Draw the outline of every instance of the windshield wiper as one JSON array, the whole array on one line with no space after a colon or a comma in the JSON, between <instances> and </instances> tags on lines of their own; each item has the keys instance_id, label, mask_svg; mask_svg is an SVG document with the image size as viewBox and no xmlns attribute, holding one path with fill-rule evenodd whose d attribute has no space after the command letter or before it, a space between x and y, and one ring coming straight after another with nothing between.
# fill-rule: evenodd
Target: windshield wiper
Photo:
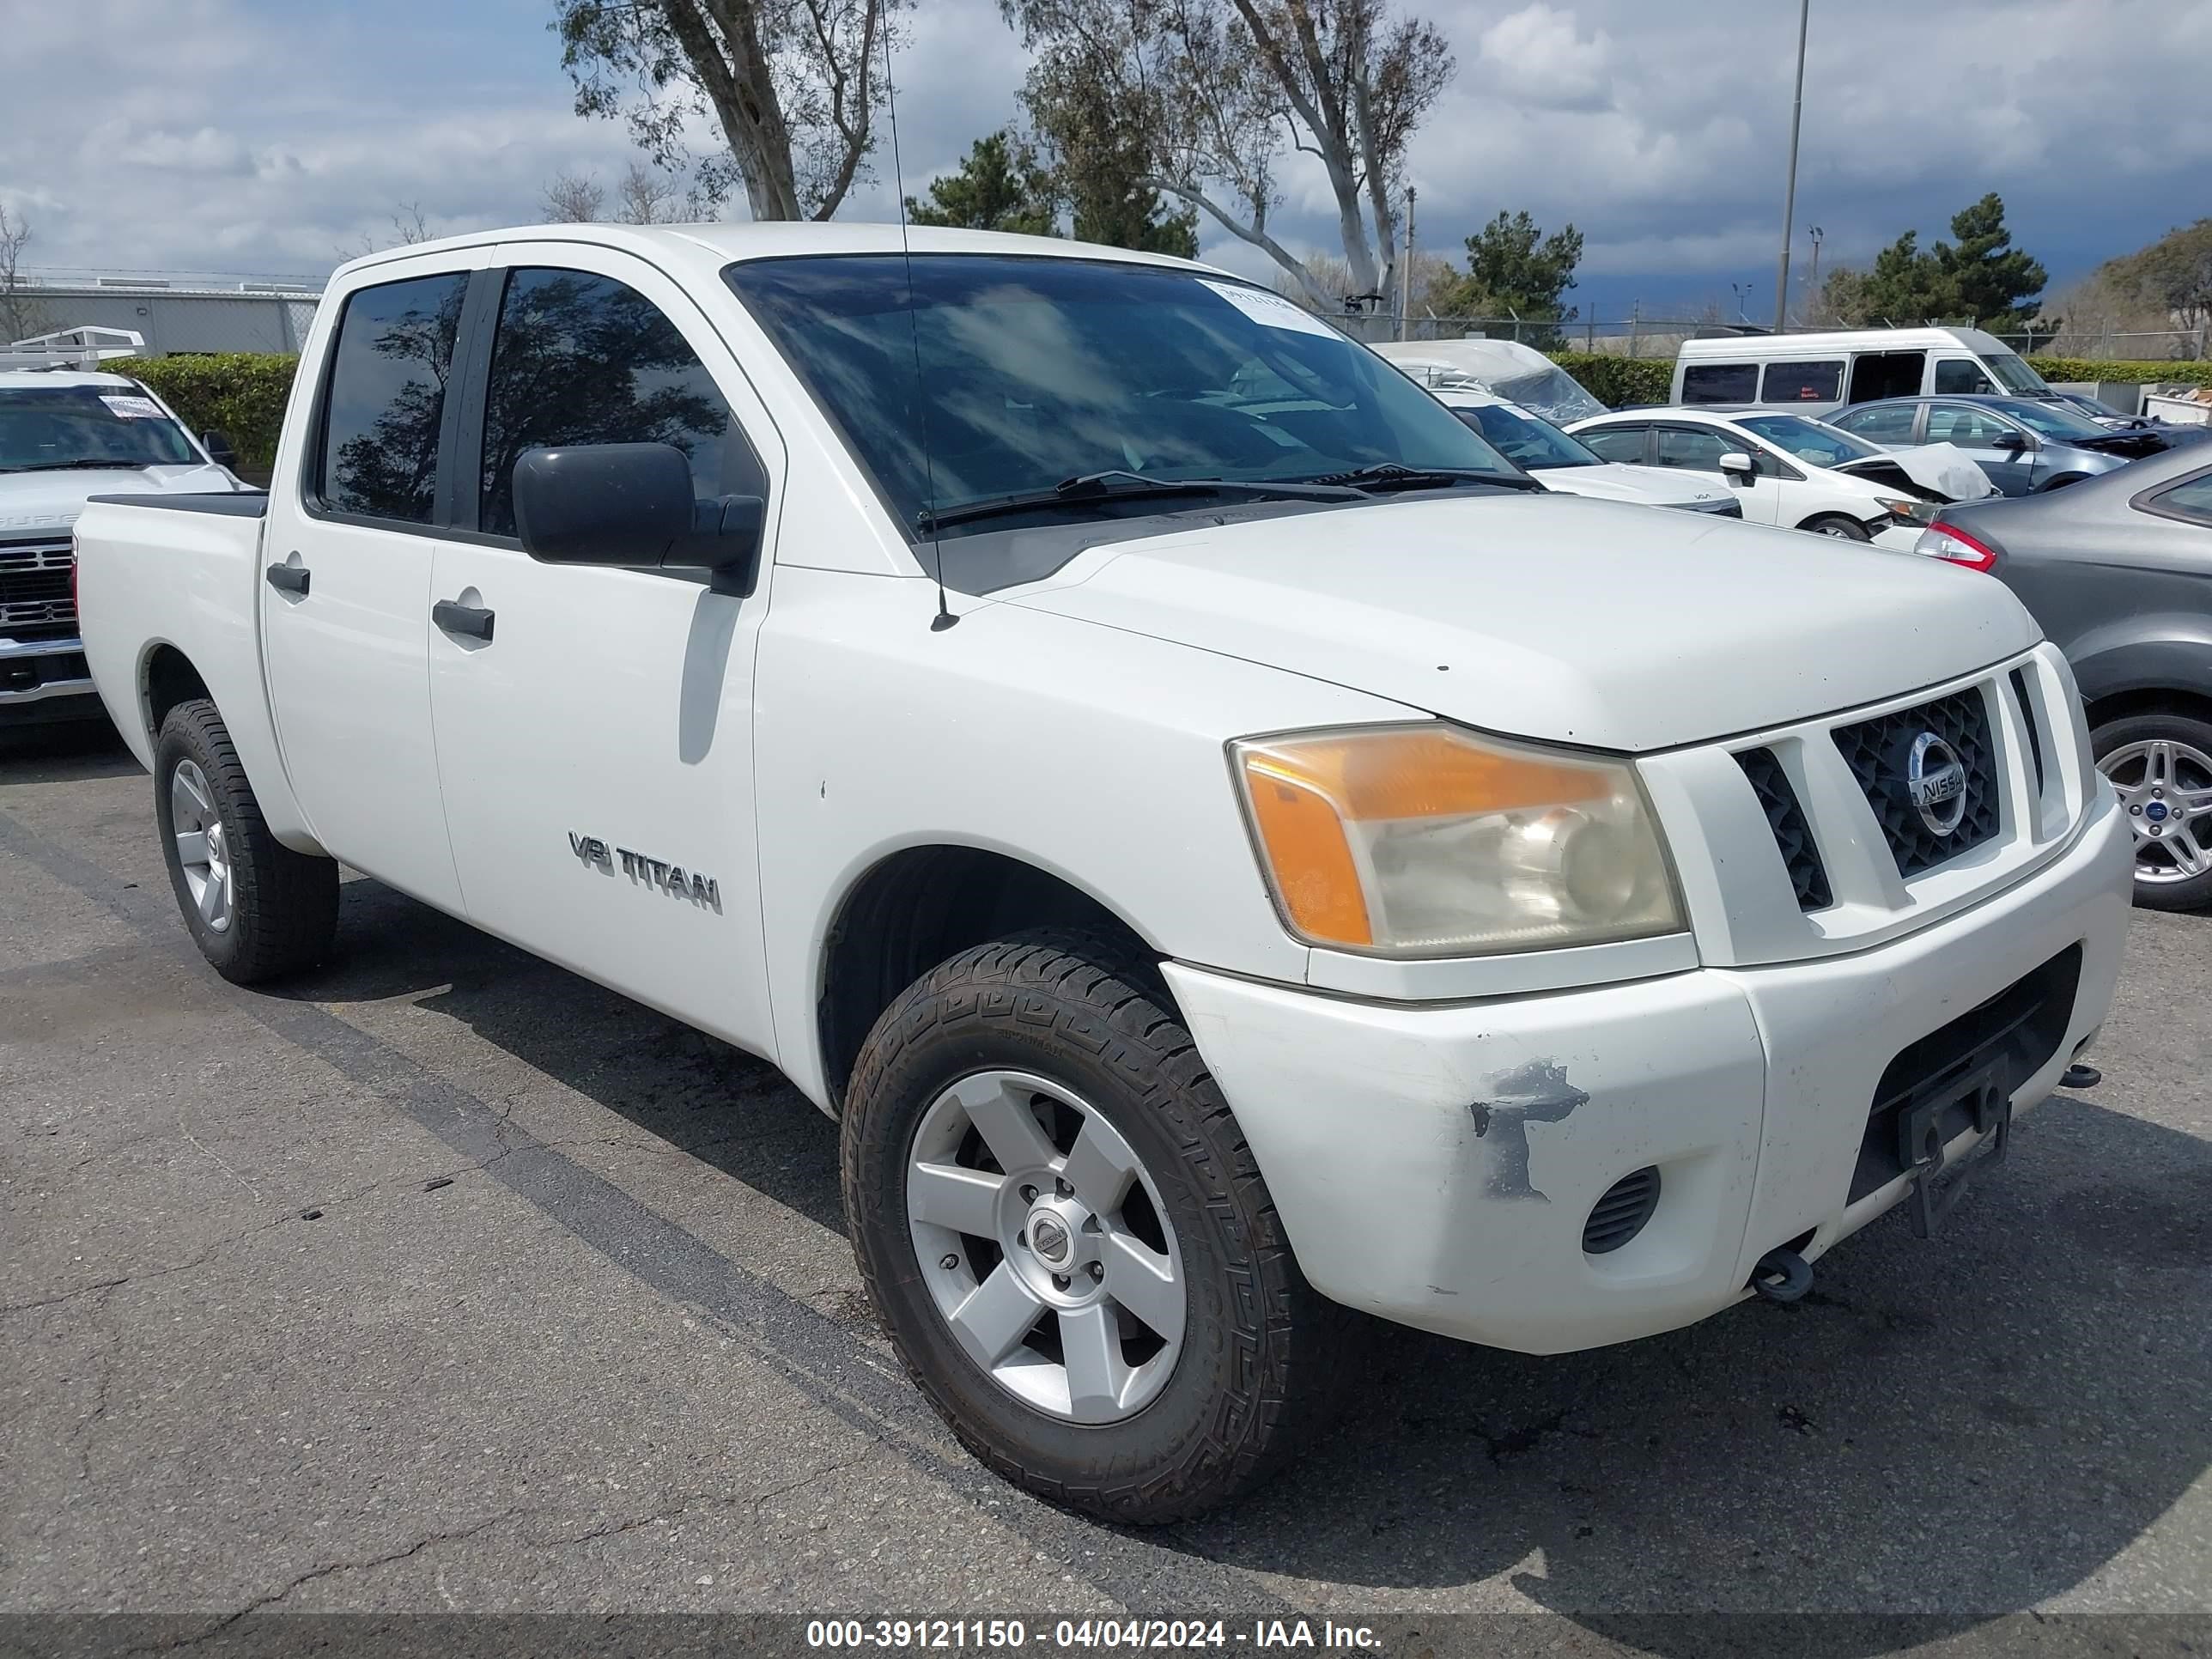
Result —
<instances>
[{"instance_id":1,"label":"windshield wiper","mask_svg":"<svg viewBox=\"0 0 2212 1659\"><path fill-rule=\"evenodd\" d=\"M1413 467L1387 461L1315 477L1308 482L1318 484L1353 486L1369 494L1404 489L1446 487L1466 483L1474 483L1519 490L1543 492L1543 486L1533 478L1480 469L1453 467Z\"/></svg>"},{"instance_id":2,"label":"windshield wiper","mask_svg":"<svg viewBox=\"0 0 2212 1659\"><path fill-rule=\"evenodd\" d=\"M953 525L1043 508L1154 496L1239 494L1267 498L1348 501L1359 499L1367 492L1333 480L1288 481L1156 477L1132 471L1111 470L1072 477L1048 489L1021 492L968 502L940 509L925 509L917 515L918 528L926 535Z\"/></svg>"},{"instance_id":3,"label":"windshield wiper","mask_svg":"<svg viewBox=\"0 0 2212 1659\"><path fill-rule=\"evenodd\" d=\"M136 470L162 464L158 462L88 458L66 461L39 463L0 469L7 472L33 472L51 471L114 469Z\"/></svg>"}]
</instances>

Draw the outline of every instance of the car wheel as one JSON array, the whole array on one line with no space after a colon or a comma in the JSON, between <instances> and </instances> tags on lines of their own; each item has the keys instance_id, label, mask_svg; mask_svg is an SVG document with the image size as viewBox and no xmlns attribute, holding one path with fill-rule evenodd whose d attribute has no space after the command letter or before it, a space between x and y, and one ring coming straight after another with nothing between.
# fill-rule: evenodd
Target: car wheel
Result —
<instances>
[{"instance_id":1,"label":"car wheel","mask_svg":"<svg viewBox=\"0 0 2212 1659\"><path fill-rule=\"evenodd\" d=\"M1351 1316L1310 1289L1298 1270L1252 1152L1152 968L1088 933L1024 935L970 949L935 968L886 1010L864 1043L845 1102L842 1133L842 1189L860 1271L891 1339L919 1386L972 1453L1010 1480L1071 1507L1130 1524L1164 1523L1218 1505L1261 1481L1328 1410Z\"/></svg>"},{"instance_id":2,"label":"car wheel","mask_svg":"<svg viewBox=\"0 0 2212 1659\"><path fill-rule=\"evenodd\" d=\"M155 808L166 863L184 921L203 954L223 977L243 985L309 967L326 955L335 933L338 883L335 860L293 852L277 842L264 821L222 720L211 701L194 700L173 708L163 721L155 748Z\"/></svg>"},{"instance_id":3,"label":"car wheel","mask_svg":"<svg viewBox=\"0 0 2212 1659\"><path fill-rule=\"evenodd\" d=\"M2169 712L2130 715L2098 726L2091 738L2098 769L2114 784L2134 836L2136 899L2146 907L2171 910L2194 909L2212 902L2212 724Z\"/></svg>"},{"instance_id":4,"label":"car wheel","mask_svg":"<svg viewBox=\"0 0 2212 1659\"><path fill-rule=\"evenodd\" d=\"M1816 534L1863 543L1870 541L1872 536L1863 525L1846 516L1837 514L1818 516L1807 521L1801 528Z\"/></svg>"}]
</instances>

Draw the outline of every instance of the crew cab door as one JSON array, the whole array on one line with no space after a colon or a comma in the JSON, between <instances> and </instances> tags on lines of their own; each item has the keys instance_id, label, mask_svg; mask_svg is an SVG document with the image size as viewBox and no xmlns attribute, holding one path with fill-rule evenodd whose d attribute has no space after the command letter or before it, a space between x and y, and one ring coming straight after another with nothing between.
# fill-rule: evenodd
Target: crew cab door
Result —
<instances>
[{"instance_id":1,"label":"crew cab door","mask_svg":"<svg viewBox=\"0 0 2212 1659\"><path fill-rule=\"evenodd\" d=\"M639 257L571 243L502 245L472 313L465 370L470 410L459 442L456 527L439 546L428 600L441 604L430 640L430 695L446 811L467 916L479 926L733 1042L765 1053L771 1049L759 916L753 797L752 702L756 637L765 611L783 457L779 438L714 326L677 283ZM672 442L689 453L697 495L760 495L769 501L763 545L751 594L718 593L692 574L537 562L515 538L514 462L531 447L642 441Z\"/></svg>"},{"instance_id":2,"label":"crew cab door","mask_svg":"<svg viewBox=\"0 0 2212 1659\"><path fill-rule=\"evenodd\" d=\"M263 649L284 766L308 824L327 851L422 900L458 912L460 893L446 830L431 737L428 612L440 508L441 451L454 428L458 404L447 394L471 266L488 254L395 264L392 274L343 295L333 323L305 359L323 369L303 420L289 419L269 504L259 597Z\"/></svg>"}]
</instances>

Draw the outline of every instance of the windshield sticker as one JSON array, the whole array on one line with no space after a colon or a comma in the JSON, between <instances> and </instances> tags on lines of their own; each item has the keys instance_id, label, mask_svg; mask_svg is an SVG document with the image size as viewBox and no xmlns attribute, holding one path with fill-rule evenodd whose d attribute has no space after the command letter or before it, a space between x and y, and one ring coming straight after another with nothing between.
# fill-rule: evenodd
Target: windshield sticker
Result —
<instances>
[{"instance_id":1,"label":"windshield sticker","mask_svg":"<svg viewBox=\"0 0 2212 1659\"><path fill-rule=\"evenodd\" d=\"M150 398L143 395L100 395L100 400L112 413L124 419L165 419L162 410Z\"/></svg>"},{"instance_id":2,"label":"windshield sticker","mask_svg":"<svg viewBox=\"0 0 2212 1659\"><path fill-rule=\"evenodd\" d=\"M1333 329L1285 296L1241 285L1200 279L1200 285L1215 293L1250 319L1266 326L1334 338L1341 337Z\"/></svg>"}]
</instances>

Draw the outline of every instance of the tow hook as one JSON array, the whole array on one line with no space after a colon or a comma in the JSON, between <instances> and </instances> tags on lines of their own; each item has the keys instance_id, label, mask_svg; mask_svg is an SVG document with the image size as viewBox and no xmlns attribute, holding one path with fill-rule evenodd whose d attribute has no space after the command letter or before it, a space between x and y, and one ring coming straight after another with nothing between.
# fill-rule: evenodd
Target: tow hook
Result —
<instances>
[{"instance_id":1,"label":"tow hook","mask_svg":"<svg viewBox=\"0 0 2212 1659\"><path fill-rule=\"evenodd\" d=\"M2069 1066L2060 1080L2060 1086L2070 1090L2084 1090L2094 1087L2101 1082L2101 1072L2094 1066L2078 1062Z\"/></svg>"},{"instance_id":2,"label":"tow hook","mask_svg":"<svg viewBox=\"0 0 2212 1659\"><path fill-rule=\"evenodd\" d=\"M1760 1297L1779 1304L1795 1304L1805 1296L1813 1284L1813 1267L1795 1249L1778 1247L1765 1253L1759 1261L1747 1285Z\"/></svg>"}]
</instances>

